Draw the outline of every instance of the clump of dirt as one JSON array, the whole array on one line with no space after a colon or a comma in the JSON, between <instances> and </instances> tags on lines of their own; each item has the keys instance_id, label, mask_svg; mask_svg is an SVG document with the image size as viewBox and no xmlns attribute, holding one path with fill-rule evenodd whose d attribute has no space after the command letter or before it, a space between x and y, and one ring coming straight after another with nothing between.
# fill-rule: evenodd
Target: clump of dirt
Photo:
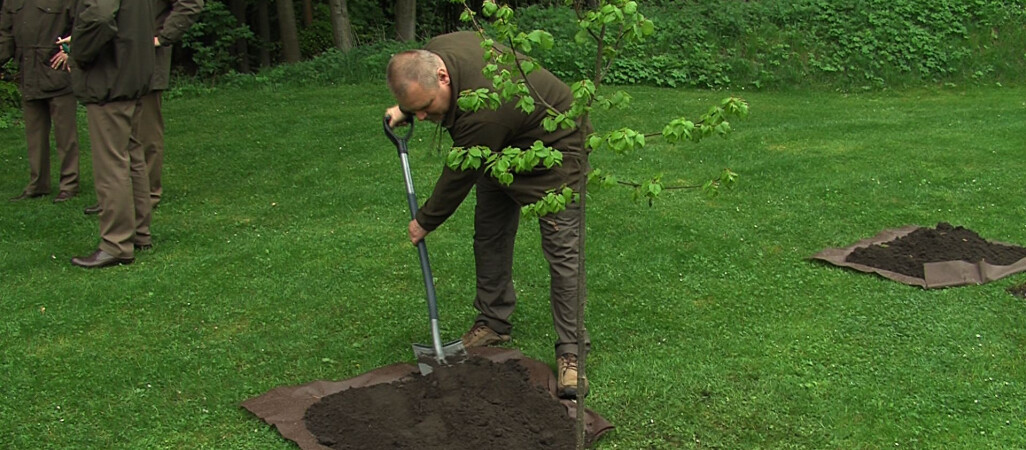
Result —
<instances>
[{"instance_id":1,"label":"clump of dirt","mask_svg":"<svg viewBox=\"0 0 1026 450\"><path fill-rule=\"evenodd\" d=\"M966 261L972 263L977 263L984 260L992 265L1010 265L1026 257L1026 248L989 242L982 238L975 232L960 226L956 227L942 221L934 228L920 228L904 236L888 242L855 249L846 258L847 262L855 263L919 278L925 278L923 264L932 262L953 261Z\"/></svg>"},{"instance_id":2,"label":"clump of dirt","mask_svg":"<svg viewBox=\"0 0 1026 450\"><path fill-rule=\"evenodd\" d=\"M574 422L568 415L566 408L548 392L530 383L527 369L512 359L499 364L476 356L461 364L437 368L430 374L398 382L349 389L324 397L307 409L304 418L307 428L322 445L337 449L376 450L381 449L456 450L490 448L528 449L571 449L575 447Z\"/></svg>"},{"instance_id":3,"label":"clump of dirt","mask_svg":"<svg viewBox=\"0 0 1026 450\"><path fill-rule=\"evenodd\" d=\"M1022 283L1011 287L1007 289L1009 293L1018 298L1026 299L1026 283Z\"/></svg>"}]
</instances>

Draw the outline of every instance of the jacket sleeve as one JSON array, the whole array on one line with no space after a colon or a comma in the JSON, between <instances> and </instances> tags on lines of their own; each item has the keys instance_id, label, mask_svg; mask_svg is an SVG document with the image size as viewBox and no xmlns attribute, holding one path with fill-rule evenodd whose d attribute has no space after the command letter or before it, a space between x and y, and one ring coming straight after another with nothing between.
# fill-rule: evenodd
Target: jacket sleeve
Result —
<instances>
[{"instance_id":1,"label":"jacket sleeve","mask_svg":"<svg viewBox=\"0 0 1026 450\"><path fill-rule=\"evenodd\" d=\"M85 67L91 64L105 47L117 36L118 30L116 18L121 2L117 0L82 0L75 21L72 32L72 45L71 58L81 67Z\"/></svg>"},{"instance_id":2,"label":"jacket sleeve","mask_svg":"<svg viewBox=\"0 0 1026 450\"><path fill-rule=\"evenodd\" d=\"M442 174L437 181L431 196L417 213L417 221L426 231L433 231L454 213L481 176L491 176L484 173L484 168L473 170L455 170L445 167ZM511 129L494 121L494 111L481 111L476 118L458 124L449 132L453 137L455 147L485 146L495 152L501 152L504 146Z\"/></svg>"},{"instance_id":3,"label":"jacket sleeve","mask_svg":"<svg viewBox=\"0 0 1026 450\"><path fill-rule=\"evenodd\" d=\"M14 57L15 53L15 42L13 34L13 15L5 8L0 8L0 65L2 65Z\"/></svg>"},{"instance_id":4,"label":"jacket sleeve","mask_svg":"<svg viewBox=\"0 0 1026 450\"><path fill-rule=\"evenodd\" d=\"M161 45L170 45L176 43L181 40L185 33L196 21L204 6L204 0L178 0L173 2L172 9L162 26L157 32Z\"/></svg>"},{"instance_id":5,"label":"jacket sleeve","mask_svg":"<svg viewBox=\"0 0 1026 450\"><path fill-rule=\"evenodd\" d=\"M418 211L416 217L417 222L427 231L432 231L436 229L452 215L467 196L479 177L483 175L483 169L473 170L455 170L445 167L434 188L432 194Z\"/></svg>"}]
</instances>

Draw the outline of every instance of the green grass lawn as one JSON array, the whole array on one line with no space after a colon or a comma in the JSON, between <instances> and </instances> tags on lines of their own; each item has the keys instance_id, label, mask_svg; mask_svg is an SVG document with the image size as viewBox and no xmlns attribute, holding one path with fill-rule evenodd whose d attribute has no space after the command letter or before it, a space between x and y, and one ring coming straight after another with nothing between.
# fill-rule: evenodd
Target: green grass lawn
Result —
<instances>
[{"instance_id":1,"label":"green grass lawn","mask_svg":"<svg viewBox=\"0 0 1026 450\"><path fill-rule=\"evenodd\" d=\"M597 445L600 449L750 448L865 449L901 448L992 449L1026 448L1026 304L1004 290L1026 280L1021 274L982 286L925 290L808 260L822 248L845 246L886 228L947 222L971 228L988 239L1026 245L1026 87L929 90L849 95L817 92L743 93L753 111L730 138L666 147L654 139L648 150L626 156L595 154L592 165L638 180L663 172L664 179L697 185L727 166L741 175L739 187L711 200L695 192L670 192L650 207L617 188L594 193L588 203L589 328L595 344L587 365L594 389L587 405L618 426ZM73 268L68 259L91 252L99 242L96 220L81 213L94 199L88 152L83 152L83 195L59 206L42 199L0 205L0 447L82 449L295 448L238 404L278 386L347 378L393 362L412 362L410 343L430 341L417 256L404 235L408 217L396 149L382 134L380 117L391 98L382 85L228 90L167 100L166 195L153 220L154 248L131 265L96 271ZM440 302L443 339L457 338L473 320L472 208L467 205L428 239ZM547 297L547 274L534 223L524 222L515 269L520 300L512 344L530 356L551 362L553 337ZM693 118L729 93L629 88L635 99L631 112L602 112L593 119L599 130L628 125L650 133L681 113ZM0 195L15 196L28 180L22 129L0 130ZM420 124L413 143L412 166L422 200L443 163L431 144L434 125Z\"/></svg>"}]
</instances>

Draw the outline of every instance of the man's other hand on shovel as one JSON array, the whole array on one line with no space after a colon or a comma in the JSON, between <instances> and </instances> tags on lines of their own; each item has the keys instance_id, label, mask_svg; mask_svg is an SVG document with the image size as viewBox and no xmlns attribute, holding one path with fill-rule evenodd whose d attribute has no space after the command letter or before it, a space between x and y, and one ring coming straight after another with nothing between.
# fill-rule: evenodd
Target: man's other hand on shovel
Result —
<instances>
[{"instance_id":1,"label":"man's other hand on shovel","mask_svg":"<svg viewBox=\"0 0 1026 450\"><path fill-rule=\"evenodd\" d=\"M409 222L408 229L409 238L414 245L417 245L429 232L420 226L420 224L414 219Z\"/></svg>"}]
</instances>

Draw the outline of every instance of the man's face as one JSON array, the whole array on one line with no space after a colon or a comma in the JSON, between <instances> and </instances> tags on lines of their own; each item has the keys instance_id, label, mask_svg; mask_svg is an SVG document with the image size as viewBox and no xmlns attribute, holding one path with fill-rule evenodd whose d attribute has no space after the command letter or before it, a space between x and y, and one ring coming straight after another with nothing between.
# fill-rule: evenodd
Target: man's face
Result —
<instances>
[{"instance_id":1,"label":"man's face","mask_svg":"<svg viewBox=\"0 0 1026 450\"><path fill-rule=\"evenodd\" d=\"M413 83L408 87L405 98L397 99L401 110L407 113L412 113L418 120L425 121L440 122L448 111L451 103L451 87L449 78L445 69L439 69L437 85L423 86L417 83Z\"/></svg>"}]
</instances>

